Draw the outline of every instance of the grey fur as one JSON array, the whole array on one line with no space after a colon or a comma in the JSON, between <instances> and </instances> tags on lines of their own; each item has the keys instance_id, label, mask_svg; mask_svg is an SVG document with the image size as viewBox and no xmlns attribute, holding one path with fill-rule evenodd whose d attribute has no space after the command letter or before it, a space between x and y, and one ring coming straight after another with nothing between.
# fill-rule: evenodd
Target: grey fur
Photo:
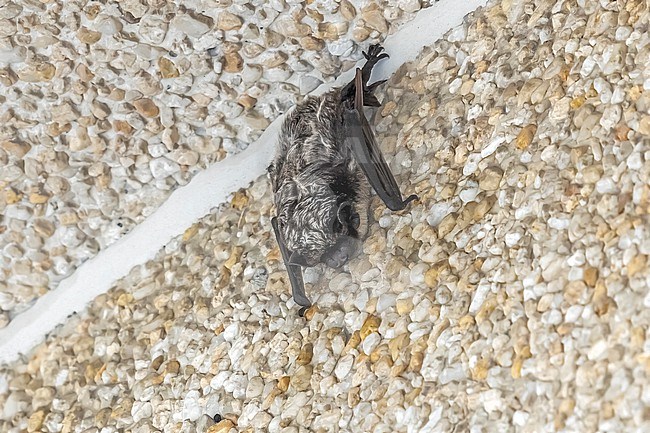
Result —
<instances>
[{"instance_id":1,"label":"grey fur","mask_svg":"<svg viewBox=\"0 0 650 433\"><path fill-rule=\"evenodd\" d=\"M311 304L305 294L300 266L313 266L321 262L333 267L340 267L360 251L361 241L368 230L368 209L371 185L392 210L404 209L409 202L417 198L414 194L404 201L394 178L379 149L372 131L363 113L363 105L380 106L372 91L383 82L367 85L373 66L381 59L388 57L379 45L373 45L365 55L367 61L362 70L358 70L354 81L342 88L333 90L321 96L309 96L292 110L283 123L279 138L277 155L268 170L275 196L277 217L272 220L273 226L291 282L293 297L300 305L307 306Z\"/></svg>"},{"instance_id":2,"label":"grey fur","mask_svg":"<svg viewBox=\"0 0 650 433\"><path fill-rule=\"evenodd\" d=\"M340 88L319 97L308 97L293 110L285 120L280 134L277 157L269 169L280 227L288 250L297 251L306 259L309 267L321 262L322 254L342 237L360 239L367 232L367 211L370 194L370 186L359 165L352 156L351 151L345 144L345 127L342 121L343 111ZM342 199L351 200L352 210L360 216L360 225L355 234L350 232L348 226L338 235L330 229L338 208L337 201ZM342 180L348 181L352 197L335 188Z\"/></svg>"}]
</instances>

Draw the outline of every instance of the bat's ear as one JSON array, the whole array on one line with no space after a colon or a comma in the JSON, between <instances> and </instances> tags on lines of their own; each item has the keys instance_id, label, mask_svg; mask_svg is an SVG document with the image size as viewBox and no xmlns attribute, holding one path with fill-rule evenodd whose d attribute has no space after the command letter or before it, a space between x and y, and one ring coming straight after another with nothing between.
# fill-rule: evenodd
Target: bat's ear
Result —
<instances>
[{"instance_id":1,"label":"bat's ear","mask_svg":"<svg viewBox=\"0 0 650 433\"><path fill-rule=\"evenodd\" d=\"M343 201L339 206L337 213L337 218L342 225L346 226L350 226L356 229L360 226L360 218L358 212L354 211L349 201Z\"/></svg>"},{"instance_id":2,"label":"bat's ear","mask_svg":"<svg viewBox=\"0 0 650 433\"><path fill-rule=\"evenodd\" d=\"M294 251L295 252L292 252L290 257L289 259L289 263L293 265L304 266L308 266L307 261L303 255L299 253Z\"/></svg>"}]
</instances>

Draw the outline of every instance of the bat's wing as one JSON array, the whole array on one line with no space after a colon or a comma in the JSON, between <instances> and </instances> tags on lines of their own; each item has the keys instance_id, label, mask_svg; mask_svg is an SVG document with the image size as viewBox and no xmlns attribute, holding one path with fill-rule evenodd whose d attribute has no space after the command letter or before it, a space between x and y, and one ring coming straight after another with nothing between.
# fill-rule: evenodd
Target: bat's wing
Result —
<instances>
[{"instance_id":1,"label":"bat's wing","mask_svg":"<svg viewBox=\"0 0 650 433\"><path fill-rule=\"evenodd\" d=\"M277 218L273 217L271 221L284 263L288 273L291 286L293 299L299 305L305 307L311 306L311 303L307 297L305 291L301 267L290 263L290 258L291 254L287 248L279 228Z\"/></svg>"},{"instance_id":2,"label":"bat's wing","mask_svg":"<svg viewBox=\"0 0 650 433\"><path fill-rule=\"evenodd\" d=\"M355 87L354 110L344 110L344 119L346 126L346 139L355 159L360 165L372 187L389 209L395 211L404 209L408 203L418 198L415 194L410 196L406 200L402 200L401 193L393 175L380 150L374 134L363 112L364 98L364 87L361 69L357 69L355 79Z\"/></svg>"}]
</instances>

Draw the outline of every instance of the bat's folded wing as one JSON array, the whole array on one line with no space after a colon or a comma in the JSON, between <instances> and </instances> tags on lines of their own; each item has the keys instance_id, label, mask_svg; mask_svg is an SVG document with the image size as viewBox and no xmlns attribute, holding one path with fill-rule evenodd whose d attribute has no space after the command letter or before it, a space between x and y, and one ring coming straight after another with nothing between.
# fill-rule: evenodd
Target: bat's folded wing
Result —
<instances>
[{"instance_id":1,"label":"bat's folded wing","mask_svg":"<svg viewBox=\"0 0 650 433\"><path fill-rule=\"evenodd\" d=\"M284 263L288 273L291 286L293 299L299 305L305 307L311 306L311 303L307 297L305 292L304 283L302 275L302 269L300 266L290 263L290 258L291 254L285 244L284 239L279 229L277 217L273 217L271 221Z\"/></svg>"},{"instance_id":2,"label":"bat's folded wing","mask_svg":"<svg viewBox=\"0 0 650 433\"><path fill-rule=\"evenodd\" d=\"M394 211L402 210L412 201L419 198L415 195L409 196L406 200L402 200L401 193L393 175L380 150L374 134L363 112L364 96L361 70L357 70L355 81L356 88L354 109L344 111L344 119L346 126L346 139L355 159L360 165L370 184L388 208Z\"/></svg>"}]
</instances>

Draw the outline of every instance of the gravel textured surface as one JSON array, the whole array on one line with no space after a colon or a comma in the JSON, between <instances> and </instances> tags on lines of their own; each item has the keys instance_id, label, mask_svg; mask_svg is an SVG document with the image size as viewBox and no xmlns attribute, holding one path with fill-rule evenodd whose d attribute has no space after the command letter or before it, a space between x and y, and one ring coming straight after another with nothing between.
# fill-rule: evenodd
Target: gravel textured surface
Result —
<instances>
[{"instance_id":1,"label":"gravel textured surface","mask_svg":"<svg viewBox=\"0 0 650 433\"><path fill-rule=\"evenodd\" d=\"M343 0L302 3L279 1L196 0L179 2L155 0L94 1L14 1L0 0L0 252L0 327L67 276L82 262L113 242L155 210L177 186L186 184L197 171L247 147L272 120L321 83L333 80L341 70L348 70L361 56L361 47L384 38L428 3L417 0L368 2Z\"/></svg>"},{"instance_id":2,"label":"gravel textured surface","mask_svg":"<svg viewBox=\"0 0 650 433\"><path fill-rule=\"evenodd\" d=\"M420 194L421 201L400 214L391 214L374 198L372 224L361 255L344 272L317 268L306 273L308 292L318 306L298 318L270 225L272 202L266 178L235 194L230 204L189 228L151 262L133 272L35 349L28 359L0 368L0 431L267 432L650 432L650 270L646 262L650 249L650 57L649 12L645 2L532 1L520 2L505 0L472 15L466 24L401 68L380 92L384 103L372 121L404 192ZM223 419L216 424L210 417L218 413Z\"/></svg>"}]
</instances>

